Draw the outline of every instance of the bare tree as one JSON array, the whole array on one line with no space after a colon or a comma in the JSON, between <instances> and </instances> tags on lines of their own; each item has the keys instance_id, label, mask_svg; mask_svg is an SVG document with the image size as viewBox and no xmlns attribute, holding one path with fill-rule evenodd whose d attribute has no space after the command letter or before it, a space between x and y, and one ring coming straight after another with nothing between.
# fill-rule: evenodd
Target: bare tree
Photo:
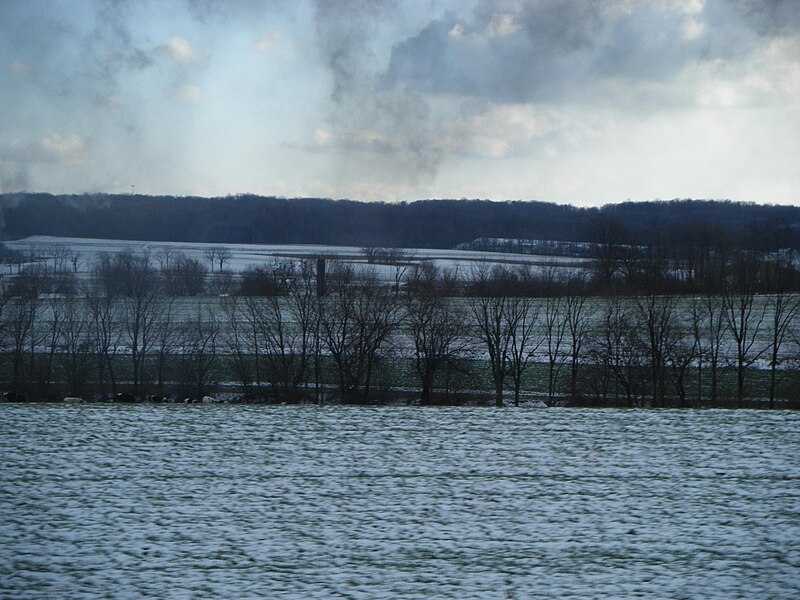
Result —
<instances>
[{"instance_id":1,"label":"bare tree","mask_svg":"<svg viewBox=\"0 0 800 600\"><path fill-rule=\"evenodd\" d=\"M230 249L226 247L217 247L216 260L219 266L219 272L221 273L224 269L224 265L232 259L232 253Z\"/></svg>"},{"instance_id":2,"label":"bare tree","mask_svg":"<svg viewBox=\"0 0 800 600\"><path fill-rule=\"evenodd\" d=\"M147 383L147 356L156 340L155 334L161 308L159 300L155 295L142 295L129 297L122 299L121 308L123 319L123 338L130 354L131 364L131 378L132 394L139 399L144 393L144 387Z\"/></svg>"},{"instance_id":3,"label":"bare tree","mask_svg":"<svg viewBox=\"0 0 800 600\"><path fill-rule=\"evenodd\" d=\"M800 295L791 292L796 288L797 274L790 264L782 264L780 253L776 253L774 264L770 265L767 275L769 290L767 305L770 316L768 323L770 338L770 375L769 404L770 408L775 408L777 381L777 371L782 359L781 348L791 332L791 328L800 315Z\"/></svg>"},{"instance_id":4,"label":"bare tree","mask_svg":"<svg viewBox=\"0 0 800 600\"><path fill-rule=\"evenodd\" d=\"M645 346L639 337L638 330L631 314L630 308L625 301L618 296L613 296L607 299L603 317L604 357L613 376L617 390L621 387L629 407L635 407L639 393L639 384L640 374L644 365L642 358L645 354Z\"/></svg>"},{"instance_id":5,"label":"bare tree","mask_svg":"<svg viewBox=\"0 0 800 600\"><path fill-rule=\"evenodd\" d=\"M364 256L368 264L375 264L378 260L382 249L377 247L365 247L361 249L361 252Z\"/></svg>"},{"instance_id":6,"label":"bare tree","mask_svg":"<svg viewBox=\"0 0 800 600\"><path fill-rule=\"evenodd\" d=\"M10 299L4 294L0 294L0 367L5 371L7 370L5 362L9 360L10 356L9 350L10 346L10 331L12 327L12 318L13 311L10 310Z\"/></svg>"},{"instance_id":7,"label":"bare tree","mask_svg":"<svg viewBox=\"0 0 800 600\"><path fill-rule=\"evenodd\" d=\"M209 262L211 271L212 272L214 271L214 267L217 261L218 252L219 248L215 246L211 246L205 249L204 254L205 259Z\"/></svg>"},{"instance_id":8,"label":"bare tree","mask_svg":"<svg viewBox=\"0 0 800 600\"><path fill-rule=\"evenodd\" d=\"M229 270L225 270L215 274L210 282L210 291L221 296L229 296L234 292L238 284L237 280L233 273Z\"/></svg>"},{"instance_id":9,"label":"bare tree","mask_svg":"<svg viewBox=\"0 0 800 600\"><path fill-rule=\"evenodd\" d=\"M598 280L605 286L610 286L616 275L624 270L626 254L629 249L625 244L630 234L623 224L614 219L598 215L589 225L591 238L593 243L592 247L594 258L594 266Z\"/></svg>"},{"instance_id":10,"label":"bare tree","mask_svg":"<svg viewBox=\"0 0 800 600\"><path fill-rule=\"evenodd\" d=\"M155 327L160 310L159 301L159 285L157 273L150 263L149 257L136 255L129 253L119 253L109 259L103 258L95 265L94 276L99 286L99 295L102 300L99 304L101 320L105 315L101 311L115 301L118 305L122 337L128 350L131 361L131 370L130 375L133 395L137 398L141 396L145 375L145 359L154 339ZM105 327L115 328L115 323L100 323ZM110 337L104 334L105 341Z\"/></svg>"},{"instance_id":11,"label":"bare tree","mask_svg":"<svg viewBox=\"0 0 800 600\"><path fill-rule=\"evenodd\" d=\"M229 248L222 246L209 246L204 252L204 256L210 264L212 273L214 270L214 265L217 264L219 272L222 272L226 263L230 261L232 257L232 253Z\"/></svg>"},{"instance_id":12,"label":"bare tree","mask_svg":"<svg viewBox=\"0 0 800 600\"><path fill-rule=\"evenodd\" d=\"M394 266L394 286L395 294L398 295L400 290L400 285L404 276L410 267L410 262L411 254L403 249L397 248L366 247L362 249L362 253L365 257L368 264L382 264Z\"/></svg>"},{"instance_id":13,"label":"bare tree","mask_svg":"<svg viewBox=\"0 0 800 600\"><path fill-rule=\"evenodd\" d=\"M153 326L153 337L152 352L154 360L155 378L158 395L165 396L165 391L167 374L175 354L182 352L177 343L180 338L180 328L177 319L177 312L176 301L172 298L159 298L159 307L158 314Z\"/></svg>"},{"instance_id":14,"label":"bare tree","mask_svg":"<svg viewBox=\"0 0 800 600\"><path fill-rule=\"evenodd\" d=\"M405 317L409 332L414 342L414 366L421 383L421 404L426 405L433 404L433 390L438 374L467 350L468 339L463 335L464 315L457 305L451 302L447 296L452 290L455 281L451 273L441 273L431 264L428 268L417 270L414 274L410 292L405 301Z\"/></svg>"},{"instance_id":15,"label":"bare tree","mask_svg":"<svg viewBox=\"0 0 800 600\"><path fill-rule=\"evenodd\" d=\"M106 383L110 384L112 396L117 393L117 364L116 357L120 348L122 333L119 323L119 302L115 296L104 293L103 287L95 282L88 291L87 301L91 316L90 327L90 338L93 343L92 348L96 363L97 382L103 395L107 392Z\"/></svg>"},{"instance_id":16,"label":"bare tree","mask_svg":"<svg viewBox=\"0 0 800 600\"><path fill-rule=\"evenodd\" d=\"M736 345L735 363L737 375L737 402L739 407L744 407L745 382L747 370L767 349L755 347L766 315L766 305L757 303L758 266L753 256L739 256L735 264L735 277L733 285L729 285L722 296L723 312L728 329Z\"/></svg>"},{"instance_id":17,"label":"bare tree","mask_svg":"<svg viewBox=\"0 0 800 600\"><path fill-rule=\"evenodd\" d=\"M703 399L703 380L704 364L708 364L709 374L709 399L712 406L717 403L719 391L719 369L721 365L724 336L727 327L723 307L722 299L710 291L702 296L694 299L692 305L692 329L696 344L698 365L698 402Z\"/></svg>"},{"instance_id":18,"label":"bare tree","mask_svg":"<svg viewBox=\"0 0 800 600\"><path fill-rule=\"evenodd\" d=\"M168 271L173 265L175 261L179 256L183 256L184 255L173 248L169 246L163 246L155 256L155 259L159 266L160 272Z\"/></svg>"},{"instance_id":19,"label":"bare tree","mask_svg":"<svg viewBox=\"0 0 800 600\"><path fill-rule=\"evenodd\" d=\"M266 297L282 295L286 293L287 285L287 274L280 268L273 264L268 263L259 265L250 265L244 269L240 275L237 294L248 297L261 296Z\"/></svg>"},{"instance_id":20,"label":"bare tree","mask_svg":"<svg viewBox=\"0 0 800 600\"><path fill-rule=\"evenodd\" d=\"M168 263L165 262L161 269L164 288L167 293L174 296L195 296L204 292L206 277L208 270L200 260L188 257L179 253L173 256Z\"/></svg>"},{"instance_id":21,"label":"bare tree","mask_svg":"<svg viewBox=\"0 0 800 600\"><path fill-rule=\"evenodd\" d=\"M371 384L392 335L401 318L395 298L378 280L374 273L365 273L363 280L356 284L347 282L353 280L353 272L348 276L331 278L332 290L320 304L320 331L325 347L335 366L340 396L343 402L361 404L369 401Z\"/></svg>"},{"instance_id":22,"label":"bare tree","mask_svg":"<svg viewBox=\"0 0 800 600\"><path fill-rule=\"evenodd\" d=\"M513 385L514 397L514 405L519 407L523 377L532 363L536 352L543 341L537 335L536 327L539 315L538 305L529 297L514 297L509 299L505 316L506 324L510 337L508 356L509 372Z\"/></svg>"},{"instance_id":23,"label":"bare tree","mask_svg":"<svg viewBox=\"0 0 800 600\"><path fill-rule=\"evenodd\" d=\"M611 344L611 336L608 330L607 313L604 313L602 318L597 322L593 324L591 340L588 345L589 362L587 367L590 372L589 388L594 398L605 404L608 399L614 375L612 371L612 356L613 348Z\"/></svg>"},{"instance_id":24,"label":"bare tree","mask_svg":"<svg viewBox=\"0 0 800 600\"><path fill-rule=\"evenodd\" d=\"M0 242L0 263L8 265L8 274L12 274L12 265L17 264L21 261L21 257L22 253L20 251L9 248L4 242Z\"/></svg>"},{"instance_id":25,"label":"bare tree","mask_svg":"<svg viewBox=\"0 0 800 600\"><path fill-rule=\"evenodd\" d=\"M73 273L77 273L82 263L82 258L80 253L73 251L72 256L71 254L70 260L73 269Z\"/></svg>"},{"instance_id":26,"label":"bare tree","mask_svg":"<svg viewBox=\"0 0 800 600\"><path fill-rule=\"evenodd\" d=\"M408 252L398 248L387 249L386 257L387 263L394 267L394 284L395 296L399 295L401 284L403 279L411 265L410 260L411 254Z\"/></svg>"},{"instance_id":27,"label":"bare tree","mask_svg":"<svg viewBox=\"0 0 800 600\"><path fill-rule=\"evenodd\" d=\"M68 246L61 244L49 244L43 248L45 260L50 260L52 263L53 271L66 271L73 258L73 253Z\"/></svg>"},{"instance_id":28,"label":"bare tree","mask_svg":"<svg viewBox=\"0 0 800 600\"><path fill-rule=\"evenodd\" d=\"M273 267L275 277L281 280L286 295L274 295L264 298L248 297L244 299L244 307L248 314L248 320L253 323L262 346L266 372L275 393L282 398L296 402L304 393L310 364L314 356L317 310L317 303L313 275L313 264L304 260L297 270L291 262L276 263Z\"/></svg>"},{"instance_id":29,"label":"bare tree","mask_svg":"<svg viewBox=\"0 0 800 600\"><path fill-rule=\"evenodd\" d=\"M509 326L508 309L509 299L497 289L489 273L485 270L478 270L475 274L472 286L478 295L470 298L468 304L476 331L477 339L486 350L488 355L490 371L494 387L495 405L499 407L503 406L503 393L506 379L510 372L511 366L509 358L512 339L512 335Z\"/></svg>"},{"instance_id":30,"label":"bare tree","mask_svg":"<svg viewBox=\"0 0 800 600\"><path fill-rule=\"evenodd\" d=\"M226 328L227 334L223 339L227 350L228 362L238 381L244 389L246 394L253 395L256 391L256 385L260 385L260 380L257 375L259 346L253 324L246 318L247 312L244 298L236 296L229 296L224 299L223 308L226 320Z\"/></svg>"},{"instance_id":31,"label":"bare tree","mask_svg":"<svg viewBox=\"0 0 800 600\"><path fill-rule=\"evenodd\" d=\"M196 307L197 311L191 320L183 323L180 328L180 337L182 341L182 349L179 357L180 373L180 392L186 390L196 398L201 399L206 395L216 376L216 370L218 366L218 342L220 326L215 312L203 307L199 302Z\"/></svg>"},{"instance_id":32,"label":"bare tree","mask_svg":"<svg viewBox=\"0 0 800 600\"><path fill-rule=\"evenodd\" d=\"M91 358L93 349L93 340L91 334L91 328L92 317L89 302L81 298L69 297L64 302L64 316L59 330L57 359L61 370L65 376L69 395L76 396L82 395L93 371Z\"/></svg>"},{"instance_id":33,"label":"bare tree","mask_svg":"<svg viewBox=\"0 0 800 600\"><path fill-rule=\"evenodd\" d=\"M51 394L51 385L53 381L53 372L58 350L58 343L68 307L61 298L51 296L43 306L47 313L46 328L39 332L37 347L41 345L42 350L36 375L40 397L49 398ZM37 354L41 354L37 350L33 350Z\"/></svg>"},{"instance_id":34,"label":"bare tree","mask_svg":"<svg viewBox=\"0 0 800 600\"><path fill-rule=\"evenodd\" d=\"M8 324L7 328L11 358L11 392L22 394L28 391L28 383L31 379L33 366L30 361L35 347L35 328L39 314L39 304L36 296L28 295L11 298L6 307L5 312L8 316Z\"/></svg>"},{"instance_id":35,"label":"bare tree","mask_svg":"<svg viewBox=\"0 0 800 600\"><path fill-rule=\"evenodd\" d=\"M47 331L41 322L42 304L39 299L40 295L49 293L53 286L53 275L43 264L30 264L21 270L10 286L4 312L7 316L7 326L6 330L11 362L11 384L12 392L22 394L38 391L43 392L42 387L34 391L34 385L42 382L42 374L37 363L37 348L45 343Z\"/></svg>"},{"instance_id":36,"label":"bare tree","mask_svg":"<svg viewBox=\"0 0 800 600\"><path fill-rule=\"evenodd\" d=\"M699 341L692 328L690 329L676 325L669 336L665 345L665 358L668 366L667 375L677 392L680 406L685 406L688 393L687 384L690 369L699 355Z\"/></svg>"},{"instance_id":37,"label":"bare tree","mask_svg":"<svg viewBox=\"0 0 800 600\"><path fill-rule=\"evenodd\" d=\"M589 310L587 301L585 274L581 274L568 278L564 299L564 309L569 340L568 352L570 364L570 399L575 400L578 395L578 376L585 345L591 331Z\"/></svg>"},{"instance_id":38,"label":"bare tree","mask_svg":"<svg viewBox=\"0 0 800 600\"><path fill-rule=\"evenodd\" d=\"M73 293L75 289L75 278L74 273L64 270L57 271L43 263L25 265L16 276L11 280L8 291L8 295L13 296L44 295L60 294L65 295Z\"/></svg>"},{"instance_id":39,"label":"bare tree","mask_svg":"<svg viewBox=\"0 0 800 600\"><path fill-rule=\"evenodd\" d=\"M674 297L658 295L654 293L636 297L636 305L638 321L644 335L650 371L652 401L654 406L663 406L666 384L666 365L667 349L672 342L673 330L675 326L675 313L676 301Z\"/></svg>"},{"instance_id":40,"label":"bare tree","mask_svg":"<svg viewBox=\"0 0 800 600\"><path fill-rule=\"evenodd\" d=\"M546 293L542 315L542 327L544 351L547 359L548 373L547 404L554 404L561 371L567 359L565 347L569 323L567 316L567 301L560 288L560 274L554 269L549 269L545 275L545 289Z\"/></svg>"}]
</instances>

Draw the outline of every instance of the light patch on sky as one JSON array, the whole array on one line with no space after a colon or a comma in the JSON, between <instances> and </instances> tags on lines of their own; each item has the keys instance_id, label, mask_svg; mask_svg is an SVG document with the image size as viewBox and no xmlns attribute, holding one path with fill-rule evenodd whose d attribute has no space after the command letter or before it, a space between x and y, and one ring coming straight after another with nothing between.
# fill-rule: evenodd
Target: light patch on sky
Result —
<instances>
[{"instance_id":1,"label":"light patch on sky","mask_svg":"<svg viewBox=\"0 0 800 600\"><path fill-rule=\"evenodd\" d=\"M167 41L166 48L167 53L174 59L178 61L183 61L190 60L195 55L195 51L188 41L180 37L174 36Z\"/></svg>"},{"instance_id":2,"label":"light patch on sky","mask_svg":"<svg viewBox=\"0 0 800 600\"><path fill-rule=\"evenodd\" d=\"M690 197L800 204L800 3L795 0L411 0L406 2L301 0L258 3L244 0L4 0L0 12L0 191L125 192L135 183L137 192L159 194L320 196L389 201L434 197L551 200L588 206L631 199Z\"/></svg>"}]
</instances>

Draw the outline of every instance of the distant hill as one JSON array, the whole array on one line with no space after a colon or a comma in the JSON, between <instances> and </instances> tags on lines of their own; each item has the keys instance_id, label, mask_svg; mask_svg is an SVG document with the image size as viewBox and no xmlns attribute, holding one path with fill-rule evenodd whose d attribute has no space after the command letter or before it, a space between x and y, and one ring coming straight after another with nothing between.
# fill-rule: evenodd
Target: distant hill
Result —
<instances>
[{"instance_id":1,"label":"distant hill","mask_svg":"<svg viewBox=\"0 0 800 600\"><path fill-rule=\"evenodd\" d=\"M0 235L7 240L36 235L145 240L282 244L299 243L373 246L449 248L480 238L508 238L573 241L602 241L611 235L627 243L645 243L655 236L680 241L685 238L723 237L735 245L751 244L772 248L778 236L781 247L800 247L800 207L763 205L726 201L684 200L620 203L597 208L583 208L536 201L429 200L395 203L361 202L315 198L291 199L245 195L212 198L106 194L62 195L17 193L0 195Z\"/></svg>"}]
</instances>

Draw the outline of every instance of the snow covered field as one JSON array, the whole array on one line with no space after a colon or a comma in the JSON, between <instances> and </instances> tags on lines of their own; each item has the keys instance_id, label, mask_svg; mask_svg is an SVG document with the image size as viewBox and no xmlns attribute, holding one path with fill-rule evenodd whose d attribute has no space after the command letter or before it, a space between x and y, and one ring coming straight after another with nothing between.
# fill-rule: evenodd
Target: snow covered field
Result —
<instances>
[{"instance_id":1,"label":"snow covered field","mask_svg":"<svg viewBox=\"0 0 800 600\"><path fill-rule=\"evenodd\" d=\"M204 597L213 598L700 598L797 598L800 594L800 462L800 414L786 411L497 410L462 407L456 409L214 406L0 405L0 596L12 598Z\"/></svg>"},{"instance_id":2,"label":"snow covered field","mask_svg":"<svg viewBox=\"0 0 800 600\"><path fill-rule=\"evenodd\" d=\"M99 254L126 251L137 253L147 253L156 259L158 255L166 250L183 253L187 256L206 262L205 253L209 247L224 248L230 251L231 257L224 267L235 272L240 272L249 266L260 264L274 259L327 257L354 263L367 264L362 248L349 246L222 244L67 238L40 236L33 236L5 243L10 248L23 251L32 250L39 254L46 254L47 249L55 245L64 246L81 256L80 270L85 273ZM589 259L441 249L406 249L409 263L431 262L439 267L454 269L463 277L470 276L476 267L496 264L525 265L540 269L555 265L561 268L573 268L578 265L587 265ZM385 278L393 281L395 270L391 265L371 265Z\"/></svg>"}]
</instances>

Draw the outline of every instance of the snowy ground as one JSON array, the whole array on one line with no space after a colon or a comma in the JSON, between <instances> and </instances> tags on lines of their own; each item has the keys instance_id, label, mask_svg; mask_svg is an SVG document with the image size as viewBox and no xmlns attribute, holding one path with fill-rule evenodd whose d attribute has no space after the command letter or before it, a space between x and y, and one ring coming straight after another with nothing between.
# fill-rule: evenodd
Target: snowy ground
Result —
<instances>
[{"instance_id":1,"label":"snowy ground","mask_svg":"<svg viewBox=\"0 0 800 600\"><path fill-rule=\"evenodd\" d=\"M0 596L11 598L328 598L702 598L800 598L800 462L800 414L780 411L529 410L311 407L196 406L0 405Z\"/></svg>"},{"instance_id":2,"label":"snowy ground","mask_svg":"<svg viewBox=\"0 0 800 600\"><path fill-rule=\"evenodd\" d=\"M362 248L349 246L221 244L93 239L34 236L5 243L10 248L23 251L32 250L38 254L46 254L49 247L56 245L65 246L81 256L80 270L84 273L99 254L126 251L137 253L147 253L154 258L167 249L183 253L188 256L205 262L205 252L210 247L227 248L232 255L225 268L239 273L250 265L260 264L273 259L326 257L361 264L366 262ZM442 268L455 269L463 277L470 276L476 267L498 264L515 265L528 265L535 269L557 266L563 269L571 269L588 264L588 259L440 249L406 249L409 263L431 262ZM394 280L395 267L387 265L373 265L380 275L389 280Z\"/></svg>"},{"instance_id":3,"label":"snowy ground","mask_svg":"<svg viewBox=\"0 0 800 600\"><path fill-rule=\"evenodd\" d=\"M205 251L211 246L227 248L232 254L225 268L238 273L251 265L263 264L271 260L310 258L322 256L339 260L360 268L372 270L388 283L395 283L396 266L380 264L367 264L362 248L343 246L216 244L173 242L157 242L33 236L5 244L11 248L23 251L31 250L40 255L46 255L54 245L61 245L80 255L79 275L85 276L98 255L126 251L150 255L157 266L157 256L168 249L206 262ZM478 268L492 267L497 264L530 266L534 271L556 266L562 271L583 269L591 263L588 259L546 256L434 249L407 249L409 264L431 261L441 268L452 269L462 278L471 277ZM176 299L178 319L195 320L199 310L208 310L218 315L225 315L221 305L227 300L209 296L199 298ZM763 352L770 340L767 326L771 313L767 310L765 322L759 329L752 354ZM689 328L691 315L691 298L684 297L678 301L685 328ZM590 298L588 311L594 323L602 318L603 300ZM401 334L396 341L401 353L408 356L413 348L412 341ZM735 354L734 342L727 335L722 347L722 357L730 360ZM788 341L782 348L782 358L795 357L797 347ZM769 365L768 357L764 355L751 366L757 369L766 369ZM534 359L543 363L546 359L543 347ZM763 309L766 297L757 300L756 311ZM49 309L45 307L41 317L46 321ZM782 368L794 368L794 363L784 363ZM570 342L567 335L565 346Z\"/></svg>"}]
</instances>

